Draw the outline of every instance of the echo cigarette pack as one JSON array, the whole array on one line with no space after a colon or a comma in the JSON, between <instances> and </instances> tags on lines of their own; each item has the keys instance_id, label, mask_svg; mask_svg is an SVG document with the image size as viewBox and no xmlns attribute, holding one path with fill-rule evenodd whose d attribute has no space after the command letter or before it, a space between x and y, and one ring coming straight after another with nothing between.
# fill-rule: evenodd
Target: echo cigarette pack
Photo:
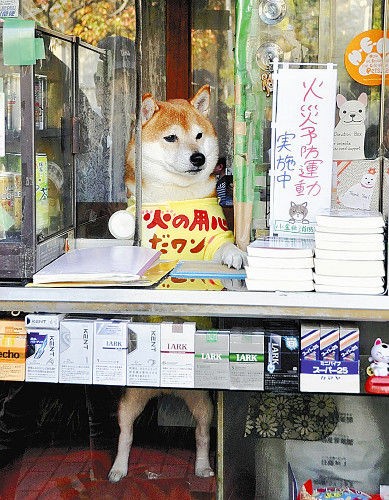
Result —
<instances>
[{"instance_id":1,"label":"echo cigarette pack","mask_svg":"<svg viewBox=\"0 0 389 500\"><path fill-rule=\"evenodd\" d=\"M23 320L0 320L0 380L17 381L23 381L25 377L26 340L26 332L25 325Z\"/></svg>"}]
</instances>

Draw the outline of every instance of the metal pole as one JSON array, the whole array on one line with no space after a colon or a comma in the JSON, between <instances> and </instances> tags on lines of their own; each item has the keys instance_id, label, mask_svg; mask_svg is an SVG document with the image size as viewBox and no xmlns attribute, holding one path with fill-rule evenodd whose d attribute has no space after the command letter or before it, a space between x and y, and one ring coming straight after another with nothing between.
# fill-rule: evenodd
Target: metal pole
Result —
<instances>
[{"instance_id":1,"label":"metal pole","mask_svg":"<svg viewBox=\"0 0 389 500\"><path fill-rule=\"evenodd\" d=\"M142 96L142 54L143 38L142 40L143 30L142 0L136 0L135 4L136 20L136 34L135 41L136 63L136 102L135 111L136 115L135 130L135 194L136 198L135 221L134 245L139 246L141 245L141 218L142 196L142 118L141 114Z\"/></svg>"}]
</instances>

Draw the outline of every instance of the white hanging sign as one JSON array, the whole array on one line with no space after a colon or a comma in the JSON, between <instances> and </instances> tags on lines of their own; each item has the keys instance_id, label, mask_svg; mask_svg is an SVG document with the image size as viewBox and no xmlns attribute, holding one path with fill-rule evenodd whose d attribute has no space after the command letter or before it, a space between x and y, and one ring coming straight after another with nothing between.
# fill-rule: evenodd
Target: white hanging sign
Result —
<instances>
[{"instance_id":1,"label":"white hanging sign","mask_svg":"<svg viewBox=\"0 0 389 500\"><path fill-rule=\"evenodd\" d=\"M334 65L328 65L323 68L306 69L306 68L275 67L274 76L274 95L272 133L270 221L270 234L280 236L313 238L316 224L316 215L320 210L331 207L331 191L333 144L335 113L337 73Z\"/></svg>"}]
</instances>

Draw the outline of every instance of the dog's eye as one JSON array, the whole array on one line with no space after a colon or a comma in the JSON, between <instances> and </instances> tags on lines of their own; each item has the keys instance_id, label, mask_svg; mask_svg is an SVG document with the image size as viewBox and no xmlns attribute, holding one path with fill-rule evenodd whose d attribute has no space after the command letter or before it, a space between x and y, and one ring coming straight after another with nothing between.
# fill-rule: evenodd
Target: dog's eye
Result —
<instances>
[{"instance_id":1,"label":"dog's eye","mask_svg":"<svg viewBox=\"0 0 389 500\"><path fill-rule=\"evenodd\" d=\"M362 113L362 109L359 109L359 113Z\"/></svg>"},{"instance_id":2,"label":"dog's eye","mask_svg":"<svg viewBox=\"0 0 389 500\"><path fill-rule=\"evenodd\" d=\"M200 132L196 135L196 140L197 140L201 139L203 134Z\"/></svg>"},{"instance_id":3,"label":"dog's eye","mask_svg":"<svg viewBox=\"0 0 389 500\"><path fill-rule=\"evenodd\" d=\"M167 143L168 142L172 143L177 141L178 139L178 137L174 134L170 134L172 135L165 136L164 139Z\"/></svg>"},{"instance_id":4,"label":"dog's eye","mask_svg":"<svg viewBox=\"0 0 389 500\"><path fill-rule=\"evenodd\" d=\"M348 113L344 110L341 112L344 114Z\"/></svg>"}]
</instances>

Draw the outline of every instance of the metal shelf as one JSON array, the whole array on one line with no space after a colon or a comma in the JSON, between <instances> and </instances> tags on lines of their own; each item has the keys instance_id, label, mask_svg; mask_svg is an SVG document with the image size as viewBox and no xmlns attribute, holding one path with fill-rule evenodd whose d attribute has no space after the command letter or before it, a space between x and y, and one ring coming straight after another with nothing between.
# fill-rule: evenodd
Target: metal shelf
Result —
<instances>
[{"instance_id":1,"label":"metal shelf","mask_svg":"<svg viewBox=\"0 0 389 500\"><path fill-rule=\"evenodd\" d=\"M346 295L317 293L280 293L237 291L191 291L165 290L130 288L37 288L17 286L0 287L0 310L5 311L111 314L185 316L264 317L268 318L327 319L373 321L389 321L389 296Z\"/></svg>"}]
</instances>

